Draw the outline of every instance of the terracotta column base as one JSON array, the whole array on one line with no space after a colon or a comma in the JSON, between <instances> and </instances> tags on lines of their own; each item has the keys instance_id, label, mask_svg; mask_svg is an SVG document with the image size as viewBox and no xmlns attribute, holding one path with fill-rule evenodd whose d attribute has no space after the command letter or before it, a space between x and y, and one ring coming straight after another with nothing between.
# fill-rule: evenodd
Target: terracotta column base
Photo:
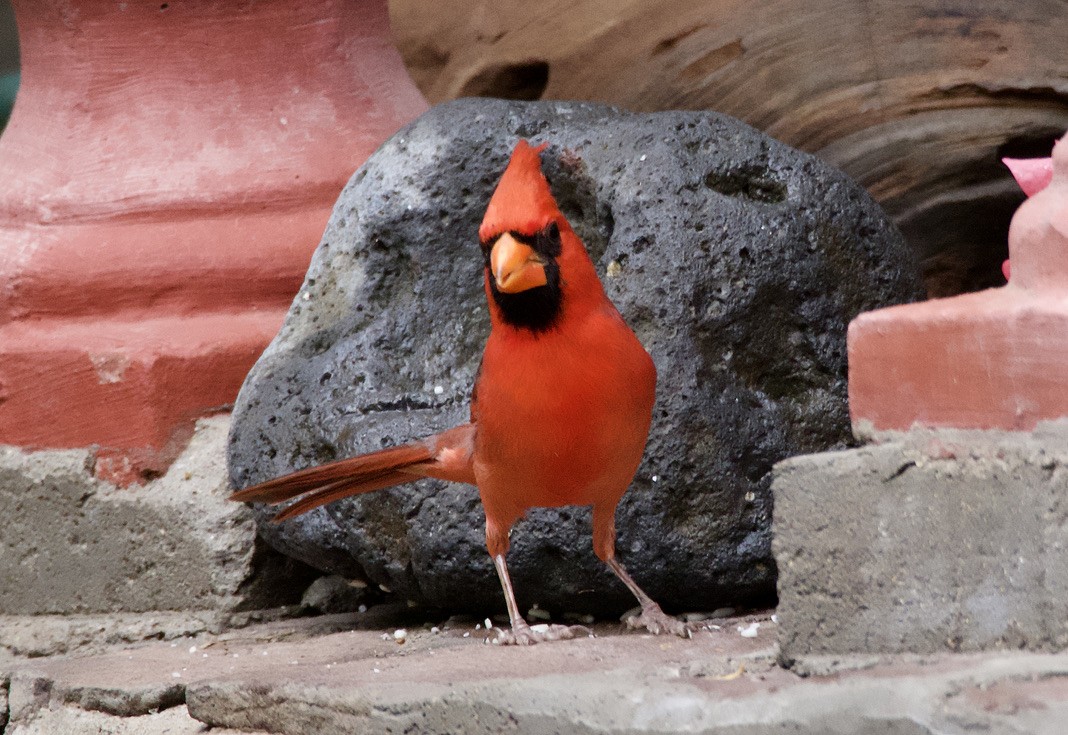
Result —
<instances>
[{"instance_id":1,"label":"terracotta column base","mask_svg":"<svg viewBox=\"0 0 1068 735\"><path fill-rule=\"evenodd\" d=\"M228 408L252 364L280 327L344 182L384 139L427 108L390 41L386 0L263 0L253 3L198 0L170 3L118 3L107 0L14 0L22 49L23 83L10 123L0 144L0 344L0 442L30 449L96 447L97 475L124 485L161 473L181 449L197 417Z\"/></svg>"},{"instance_id":2,"label":"terracotta column base","mask_svg":"<svg viewBox=\"0 0 1068 735\"><path fill-rule=\"evenodd\" d=\"M305 270L311 244L319 238L330 207L316 203L300 211L283 213L235 212L225 219L196 216L162 222L95 223L0 230L4 237L32 241L34 257L8 276L19 292L16 304L30 313L0 326L0 441L31 449L98 446L98 476L124 486L162 473L181 450L191 431L194 419L229 407L246 373L278 329ZM252 242L273 256L265 262L249 262L248 243Z\"/></svg>"},{"instance_id":3,"label":"terracotta column base","mask_svg":"<svg viewBox=\"0 0 1068 735\"><path fill-rule=\"evenodd\" d=\"M161 474L184 447L197 417L227 409L247 371L279 328L285 310L191 317L160 317L131 321L112 319L84 324L67 321L29 325L18 322L0 330L0 354L4 378L20 389L5 395L4 416L22 416L22 421L6 425L5 442L32 448L81 446L89 436L98 447L96 468L97 476L123 486Z\"/></svg>"}]
</instances>

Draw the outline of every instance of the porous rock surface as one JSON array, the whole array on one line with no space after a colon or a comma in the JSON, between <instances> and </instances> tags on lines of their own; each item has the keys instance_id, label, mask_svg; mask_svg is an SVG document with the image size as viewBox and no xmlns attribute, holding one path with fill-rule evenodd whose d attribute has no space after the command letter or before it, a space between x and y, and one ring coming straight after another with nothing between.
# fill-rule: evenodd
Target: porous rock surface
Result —
<instances>
[{"instance_id":1,"label":"porous rock surface","mask_svg":"<svg viewBox=\"0 0 1068 735\"><path fill-rule=\"evenodd\" d=\"M585 241L611 298L654 358L659 375L654 423L644 461L617 514L620 557L650 594L677 609L771 600L776 576L770 550L770 467L785 456L843 446L850 439L846 395L845 328L857 312L919 297L921 283L901 237L874 202L843 174L726 116L701 112L634 114L584 103L463 100L436 108L394 136L355 174L342 195L281 332L248 376L235 408L229 453L231 481L238 488L311 465L419 437L468 420L468 400L489 326L475 231L516 138L550 142L543 164L560 206ZM484 518L474 489L425 479L415 485L343 501L280 525L263 524L260 531L278 548L328 572L367 577L411 599L452 608L501 607L499 587L484 546ZM610 612L632 605L624 588L605 571L591 552L589 509L537 509L515 527L509 560L521 605Z\"/></svg>"}]
</instances>

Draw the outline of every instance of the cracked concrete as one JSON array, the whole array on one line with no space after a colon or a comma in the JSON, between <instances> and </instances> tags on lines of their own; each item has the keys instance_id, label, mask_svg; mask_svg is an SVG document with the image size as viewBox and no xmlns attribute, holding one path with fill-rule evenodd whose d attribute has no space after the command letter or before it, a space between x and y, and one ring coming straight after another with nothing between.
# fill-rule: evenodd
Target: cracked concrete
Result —
<instances>
[{"instance_id":1,"label":"cracked concrete","mask_svg":"<svg viewBox=\"0 0 1068 735\"><path fill-rule=\"evenodd\" d=\"M34 735L47 733L145 735L240 732L330 735L337 733L551 733L608 734L701 733L707 735L815 735L865 733L885 735L962 735L979 731L993 735L1054 735L1068 716L1068 654L994 653L885 658L837 658L825 673L791 671L778 666L777 623L761 615L721 619L689 640L623 632L621 624L595 624L595 637L522 648L488 645L486 630L472 622L420 624L402 604L359 613L270 622L222 632L203 632L176 640L110 647L101 653L0 661L0 680L10 679L10 721L3 735ZM398 624L410 626L404 644L398 644L392 634Z\"/></svg>"},{"instance_id":2,"label":"cracked concrete","mask_svg":"<svg viewBox=\"0 0 1068 735\"><path fill-rule=\"evenodd\" d=\"M1042 424L1033 432L932 430L882 436L884 442L846 451L796 457L776 465L773 487L776 502L774 547L779 569L779 615L783 621L782 654L788 661L835 654L932 653L955 651L1007 650L1062 651L1068 643L1068 474L1068 422Z\"/></svg>"},{"instance_id":3,"label":"cracked concrete","mask_svg":"<svg viewBox=\"0 0 1068 735\"><path fill-rule=\"evenodd\" d=\"M119 489L93 477L91 450L25 452L11 447L0 447L0 515L6 522L0 541L0 615L121 613L151 611L233 611L295 602L311 577L302 566L266 548L257 538L254 520L246 507L226 502L227 486L224 453L229 417L222 416L201 420L189 445L164 476L140 488Z\"/></svg>"},{"instance_id":4,"label":"cracked concrete","mask_svg":"<svg viewBox=\"0 0 1068 735\"><path fill-rule=\"evenodd\" d=\"M242 612L263 598L248 581L257 574L251 519L243 507L221 502L223 419L204 422L185 456L142 495L115 490L91 478L82 452L22 453L0 449L0 510L13 519L0 544L0 611L62 610L68 614L0 615L0 732L4 735L183 735L197 733L517 733L769 735L872 733L883 735L1054 735L1068 719L1068 664L1063 556L1068 426L1050 425L1032 434L915 433L846 452L794 458L777 468L776 550L782 572L777 620L761 614L714 620L690 641L623 632L621 624L594 623L596 637L520 649L486 645L486 628L457 618L432 630L425 610L394 602L359 613L293 619L295 606ZM323 608L351 605L349 583L324 579L307 598ZM407 627L404 644L395 643L393 632ZM266 576L277 590L286 578ZM292 585L294 602L306 585ZM29 571L18 561L34 557Z\"/></svg>"},{"instance_id":5,"label":"cracked concrete","mask_svg":"<svg viewBox=\"0 0 1068 735\"><path fill-rule=\"evenodd\" d=\"M190 717L185 706L174 708L137 717L118 718L102 713L64 707L42 711L30 720L14 724L9 735L197 735L204 732L202 723ZM226 731L212 729L213 735L223 735Z\"/></svg>"}]
</instances>

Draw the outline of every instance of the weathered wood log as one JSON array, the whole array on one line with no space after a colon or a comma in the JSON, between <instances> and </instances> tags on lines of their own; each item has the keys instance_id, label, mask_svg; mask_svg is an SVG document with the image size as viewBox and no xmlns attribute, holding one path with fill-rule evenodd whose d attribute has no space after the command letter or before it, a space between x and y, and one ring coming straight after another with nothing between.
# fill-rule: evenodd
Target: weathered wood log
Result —
<instances>
[{"instance_id":1,"label":"weathered wood log","mask_svg":"<svg viewBox=\"0 0 1068 735\"><path fill-rule=\"evenodd\" d=\"M533 3L516 0L470 3L465 0L390 0L394 35L414 77L431 102L467 95L598 100L637 110L712 109L734 115L790 144L819 155L845 170L869 190L899 225L922 261L930 294L947 295L1004 283L999 267L1006 255L1009 218L1024 197L999 161L1001 156L1048 156L1054 140L1068 128L1068 57L1062 52L1068 23L1068 5L1060 1L926 0L814 0L802 4L779 0L755 4L730 0L582 0Z\"/></svg>"}]
</instances>

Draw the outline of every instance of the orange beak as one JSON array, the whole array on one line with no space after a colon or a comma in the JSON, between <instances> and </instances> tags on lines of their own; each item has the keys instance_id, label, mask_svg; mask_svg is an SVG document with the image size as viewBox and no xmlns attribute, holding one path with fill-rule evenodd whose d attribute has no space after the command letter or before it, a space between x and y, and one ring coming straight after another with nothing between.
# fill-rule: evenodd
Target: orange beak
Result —
<instances>
[{"instance_id":1,"label":"orange beak","mask_svg":"<svg viewBox=\"0 0 1068 735\"><path fill-rule=\"evenodd\" d=\"M518 241L508 233L504 233L498 238L491 251L490 258L491 271L496 283L497 290L504 293L516 293L547 284L547 278L544 267L544 262L532 248Z\"/></svg>"}]
</instances>

